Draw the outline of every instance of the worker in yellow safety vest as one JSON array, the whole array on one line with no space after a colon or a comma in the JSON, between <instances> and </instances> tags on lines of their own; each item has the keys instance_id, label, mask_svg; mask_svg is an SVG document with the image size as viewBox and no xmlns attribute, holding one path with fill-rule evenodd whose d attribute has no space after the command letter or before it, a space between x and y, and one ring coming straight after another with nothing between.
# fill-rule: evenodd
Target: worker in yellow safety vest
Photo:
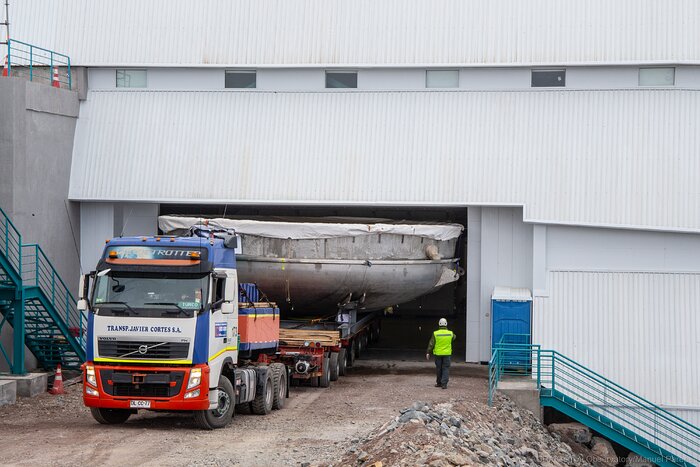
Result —
<instances>
[{"instance_id":1,"label":"worker in yellow safety vest","mask_svg":"<svg viewBox=\"0 0 700 467\"><path fill-rule=\"evenodd\" d=\"M444 317L439 320L439 329L433 332L427 348L426 359L429 360L431 352L435 357L435 362L437 374L435 387L441 387L446 390L449 379L449 369L451 361L452 347L452 343L456 337L454 333L447 328L447 321Z\"/></svg>"}]
</instances>

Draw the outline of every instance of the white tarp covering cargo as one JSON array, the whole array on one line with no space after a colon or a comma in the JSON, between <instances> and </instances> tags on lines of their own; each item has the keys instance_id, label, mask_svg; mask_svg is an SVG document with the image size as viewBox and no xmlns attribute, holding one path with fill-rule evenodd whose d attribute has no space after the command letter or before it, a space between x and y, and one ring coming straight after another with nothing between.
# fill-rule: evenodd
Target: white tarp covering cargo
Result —
<instances>
[{"instance_id":1,"label":"white tarp covering cargo","mask_svg":"<svg viewBox=\"0 0 700 467\"><path fill-rule=\"evenodd\" d=\"M388 223L377 222L373 223L351 222L347 223L331 222L299 222L246 220L215 218L207 219L198 217L158 216L159 227L165 234L185 231L194 226L217 229L233 229L238 234L245 234L271 238L292 239L319 239L381 234L413 235L439 241L456 239L465 228L459 224L438 223L432 224Z\"/></svg>"}]
</instances>

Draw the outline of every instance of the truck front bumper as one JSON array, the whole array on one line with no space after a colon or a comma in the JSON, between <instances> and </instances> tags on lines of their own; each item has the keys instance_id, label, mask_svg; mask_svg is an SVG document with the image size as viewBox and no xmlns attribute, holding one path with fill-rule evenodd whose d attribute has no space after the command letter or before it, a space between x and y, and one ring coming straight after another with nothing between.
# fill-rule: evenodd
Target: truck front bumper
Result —
<instances>
[{"instance_id":1,"label":"truck front bumper","mask_svg":"<svg viewBox=\"0 0 700 467\"><path fill-rule=\"evenodd\" d=\"M135 410L131 401L147 401L148 407L139 406L150 410L179 411L207 410L210 406L208 385L209 377L209 365L196 365L191 367L125 366L104 365L87 362L83 367L83 396L84 404L89 407ZM201 368L201 377L199 385L187 388L192 368ZM87 368L93 368L95 377L88 381Z\"/></svg>"}]
</instances>

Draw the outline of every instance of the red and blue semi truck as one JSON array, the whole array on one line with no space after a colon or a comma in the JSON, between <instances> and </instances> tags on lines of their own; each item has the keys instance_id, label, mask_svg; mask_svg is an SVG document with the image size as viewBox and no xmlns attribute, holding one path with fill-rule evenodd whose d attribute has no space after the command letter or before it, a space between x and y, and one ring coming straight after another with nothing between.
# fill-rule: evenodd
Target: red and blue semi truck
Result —
<instances>
[{"instance_id":1,"label":"red and blue semi truck","mask_svg":"<svg viewBox=\"0 0 700 467\"><path fill-rule=\"evenodd\" d=\"M352 359L355 347L367 342L371 330L377 330L374 320L366 320L338 330L334 324L301 325L297 322L286 323L281 342L279 309L274 303L251 300L251 287L240 287L237 276L235 251L237 239L235 234L181 237L121 237L108 240L95 271L81 277L78 308L87 315L87 360L83 367L83 398L96 420L104 424L122 423L139 410L193 412L196 423L204 429L226 427L236 411L264 414L284 406L291 380L308 380L325 387L345 371L345 362ZM317 337L319 327L324 330L323 339Z\"/></svg>"}]
</instances>

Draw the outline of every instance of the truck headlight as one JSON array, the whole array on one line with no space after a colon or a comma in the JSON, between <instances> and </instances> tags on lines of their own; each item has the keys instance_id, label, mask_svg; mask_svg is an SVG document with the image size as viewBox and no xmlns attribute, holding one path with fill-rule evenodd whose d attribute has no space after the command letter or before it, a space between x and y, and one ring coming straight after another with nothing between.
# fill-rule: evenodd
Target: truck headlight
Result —
<instances>
[{"instance_id":1,"label":"truck headlight","mask_svg":"<svg viewBox=\"0 0 700 467\"><path fill-rule=\"evenodd\" d=\"M89 365L85 367L86 375L86 381L93 386L97 386L96 380L96 376L94 367L90 365Z\"/></svg>"},{"instance_id":2,"label":"truck headlight","mask_svg":"<svg viewBox=\"0 0 700 467\"><path fill-rule=\"evenodd\" d=\"M85 389L86 393L91 396L99 396L99 392L96 390L88 386L86 386Z\"/></svg>"},{"instance_id":3,"label":"truck headlight","mask_svg":"<svg viewBox=\"0 0 700 467\"><path fill-rule=\"evenodd\" d=\"M201 368L195 368L191 369L187 386L187 390L191 389L197 386L201 383L201 372L202 374Z\"/></svg>"}]
</instances>

